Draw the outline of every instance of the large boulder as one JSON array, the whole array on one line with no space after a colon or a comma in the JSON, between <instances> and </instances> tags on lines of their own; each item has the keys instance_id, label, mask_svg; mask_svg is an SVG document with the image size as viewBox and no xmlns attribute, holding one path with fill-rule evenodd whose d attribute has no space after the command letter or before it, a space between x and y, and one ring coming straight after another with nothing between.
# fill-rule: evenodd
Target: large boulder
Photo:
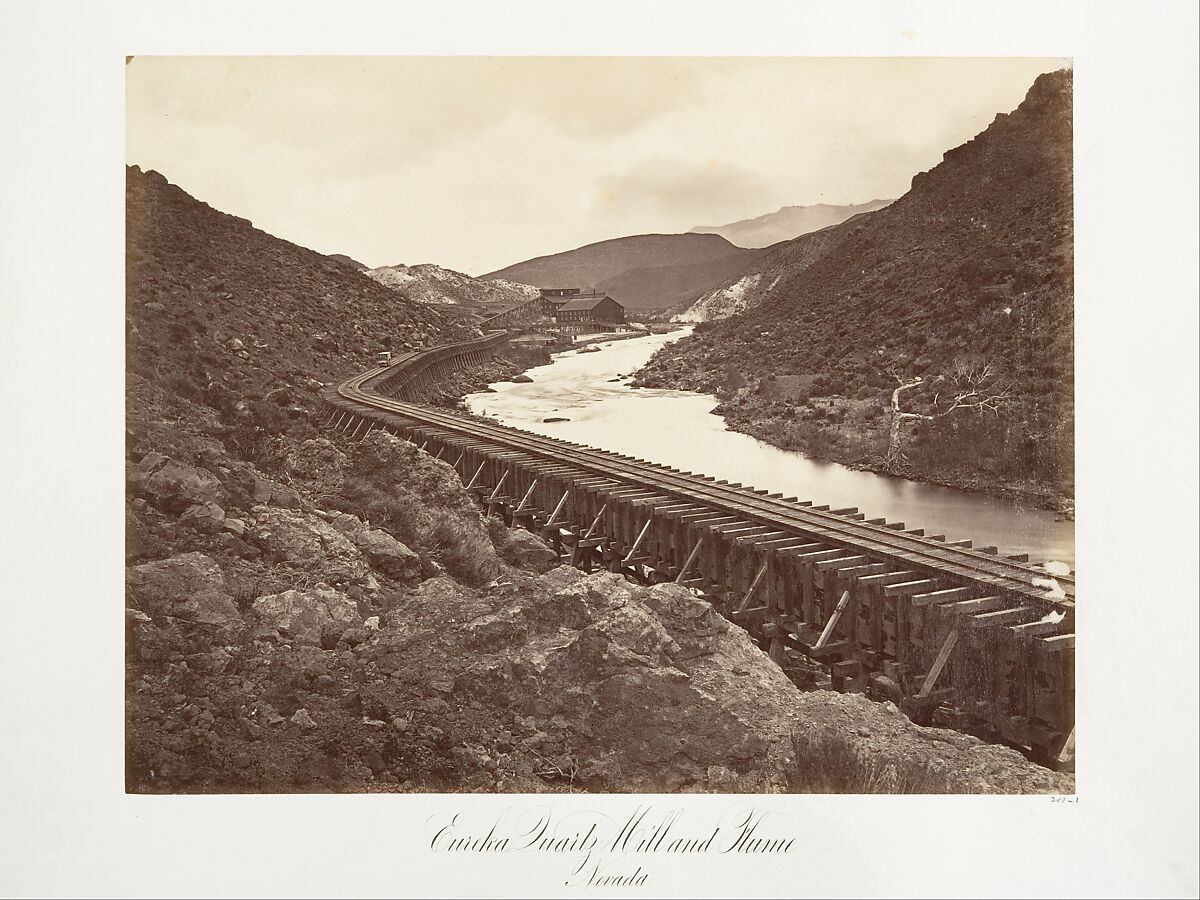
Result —
<instances>
[{"instance_id":1,"label":"large boulder","mask_svg":"<svg viewBox=\"0 0 1200 900\"><path fill-rule=\"evenodd\" d=\"M347 473L368 480L383 493L404 504L411 512L417 532L423 532L433 525L431 511L443 512L460 519L465 527L478 533L486 541L486 532L477 506L464 490L458 473L450 463L436 459L413 444L382 431L374 431L356 445L347 468Z\"/></svg>"},{"instance_id":2,"label":"large boulder","mask_svg":"<svg viewBox=\"0 0 1200 900\"><path fill-rule=\"evenodd\" d=\"M215 561L203 553L193 552L132 567L126 571L127 605L155 617L167 616L199 624L222 626L239 624L242 618L232 597L227 590L223 574Z\"/></svg>"},{"instance_id":3,"label":"large boulder","mask_svg":"<svg viewBox=\"0 0 1200 900\"><path fill-rule=\"evenodd\" d=\"M242 463L232 467L226 482L228 488L233 495L237 506L247 508L257 505L266 505L270 500L272 493L272 483L264 477L251 465Z\"/></svg>"},{"instance_id":4,"label":"large boulder","mask_svg":"<svg viewBox=\"0 0 1200 900\"><path fill-rule=\"evenodd\" d=\"M263 549L269 559L309 571L320 572L324 577L351 580L363 579L368 573L368 567L360 551L348 537L317 516L289 509L259 506L253 509L254 525L248 535L249 539Z\"/></svg>"},{"instance_id":5,"label":"large boulder","mask_svg":"<svg viewBox=\"0 0 1200 900\"><path fill-rule=\"evenodd\" d=\"M221 506L213 502L209 501L188 507L180 516L180 522L205 533L214 534L223 530L226 519L225 512Z\"/></svg>"},{"instance_id":6,"label":"large boulder","mask_svg":"<svg viewBox=\"0 0 1200 900\"><path fill-rule=\"evenodd\" d=\"M341 486L347 461L347 456L328 439L323 437L306 440L288 453L284 466L292 475L311 483L316 483L328 490L335 490Z\"/></svg>"},{"instance_id":7,"label":"large boulder","mask_svg":"<svg viewBox=\"0 0 1200 900\"><path fill-rule=\"evenodd\" d=\"M407 580L419 578L421 570L421 558L406 545L382 530L369 528L361 519L351 514L335 511L318 513L331 527L343 534L364 554L373 569L393 578Z\"/></svg>"},{"instance_id":8,"label":"large boulder","mask_svg":"<svg viewBox=\"0 0 1200 900\"><path fill-rule=\"evenodd\" d=\"M151 452L145 455L140 462L127 473L127 481L134 492L143 495L161 509L178 514L192 506L209 502L220 504L226 503L228 495L220 479L214 474L206 469L171 459L158 453Z\"/></svg>"},{"instance_id":9,"label":"large boulder","mask_svg":"<svg viewBox=\"0 0 1200 900\"><path fill-rule=\"evenodd\" d=\"M408 580L419 578L421 567L420 557L405 545L385 532L377 529L364 529L351 537L355 544L366 557L373 568L385 575L395 579Z\"/></svg>"},{"instance_id":10,"label":"large boulder","mask_svg":"<svg viewBox=\"0 0 1200 900\"><path fill-rule=\"evenodd\" d=\"M252 604L252 609L262 625L274 632L290 636L301 643L316 646L334 647L344 631L363 625L356 603L345 594L322 583L308 589L289 591L257 598Z\"/></svg>"},{"instance_id":11,"label":"large boulder","mask_svg":"<svg viewBox=\"0 0 1200 900\"><path fill-rule=\"evenodd\" d=\"M534 578L513 569L479 592L445 578L430 579L392 608L361 648L368 661L387 677L387 686L369 695L383 719L417 706L437 716L437 728L461 736L485 731L479 761L461 760L463 784L475 784L476 770L508 772L494 781L500 790L543 789L546 783L603 791L711 790L756 793L789 790L865 790L878 777L922 789L982 791L1070 791L1071 780L1039 768L1012 751L982 744L977 738L916 726L893 707L858 696L801 692L745 632L722 618L710 604L681 585L637 586L608 571L587 575L565 566ZM827 745L841 758L862 762L842 788L828 786L806 769ZM489 751L488 735L495 735L496 747Z\"/></svg>"},{"instance_id":12,"label":"large boulder","mask_svg":"<svg viewBox=\"0 0 1200 900\"><path fill-rule=\"evenodd\" d=\"M523 528L513 528L507 532L499 550L503 558L512 565L532 571L544 572L558 564L558 554L536 535Z\"/></svg>"}]
</instances>

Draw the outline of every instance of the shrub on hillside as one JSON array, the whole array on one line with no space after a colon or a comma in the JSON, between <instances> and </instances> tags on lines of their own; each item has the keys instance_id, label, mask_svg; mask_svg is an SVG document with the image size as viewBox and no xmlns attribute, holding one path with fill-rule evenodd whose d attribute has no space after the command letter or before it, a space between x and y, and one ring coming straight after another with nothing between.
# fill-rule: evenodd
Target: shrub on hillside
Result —
<instances>
[{"instance_id":1,"label":"shrub on hillside","mask_svg":"<svg viewBox=\"0 0 1200 900\"><path fill-rule=\"evenodd\" d=\"M466 525L462 518L442 510L435 510L431 512L432 522L428 532L417 542L420 549L433 555L446 569L449 574L460 581L471 586L479 587L489 582L500 570L494 546L489 542L479 540L479 533Z\"/></svg>"},{"instance_id":2,"label":"shrub on hillside","mask_svg":"<svg viewBox=\"0 0 1200 900\"><path fill-rule=\"evenodd\" d=\"M347 475L337 495L323 499L331 507L360 517L377 527L384 528L400 541L410 545L415 544L420 533L421 522L418 508L412 497L386 492L369 479L354 475Z\"/></svg>"},{"instance_id":3,"label":"shrub on hillside","mask_svg":"<svg viewBox=\"0 0 1200 900\"><path fill-rule=\"evenodd\" d=\"M867 794L940 794L953 792L954 788L943 774L933 769L927 762L901 758L884 762L878 756L869 754L848 736L840 733L810 729L792 732L794 760L787 774L789 790L799 793Z\"/></svg>"}]
</instances>

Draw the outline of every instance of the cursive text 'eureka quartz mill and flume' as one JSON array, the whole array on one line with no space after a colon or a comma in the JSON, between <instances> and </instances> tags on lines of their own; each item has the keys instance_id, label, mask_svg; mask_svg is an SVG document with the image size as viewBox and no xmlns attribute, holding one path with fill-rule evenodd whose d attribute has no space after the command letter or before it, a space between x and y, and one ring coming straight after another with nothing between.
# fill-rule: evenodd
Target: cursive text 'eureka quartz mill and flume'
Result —
<instances>
[{"instance_id":1,"label":"cursive text 'eureka quartz mill and flume'","mask_svg":"<svg viewBox=\"0 0 1200 900\"><path fill-rule=\"evenodd\" d=\"M576 865L571 875L587 877L590 884L606 883L605 878L617 878L621 884L642 884L646 875L642 870L623 876L604 876L603 871L611 860L598 860L598 856L642 854L663 857L679 854L715 854L734 855L785 854L792 851L797 839L772 832L766 821L768 814L764 810L752 808L741 810L714 825L686 827L681 809L656 812L653 807L638 807L628 818L616 819L604 815L576 813L557 821L549 808L543 807L518 813L507 810L486 828L474 828L461 812L435 823L429 847L435 853L507 853L520 852L569 856Z\"/></svg>"}]
</instances>

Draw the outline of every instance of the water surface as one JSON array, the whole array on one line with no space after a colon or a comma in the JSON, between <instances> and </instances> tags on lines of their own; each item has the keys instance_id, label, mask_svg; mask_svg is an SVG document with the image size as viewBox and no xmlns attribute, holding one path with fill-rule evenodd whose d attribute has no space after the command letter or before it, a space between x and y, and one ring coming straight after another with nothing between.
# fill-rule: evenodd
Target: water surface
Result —
<instances>
[{"instance_id":1,"label":"water surface","mask_svg":"<svg viewBox=\"0 0 1200 900\"><path fill-rule=\"evenodd\" d=\"M631 455L691 471L837 508L856 507L869 518L882 517L955 540L969 538L978 546L997 545L1003 554L1028 553L1032 562L1060 561L1074 568L1074 522L1056 520L1056 514L1015 502L848 468L840 464L810 460L798 452L782 450L750 436L726 430L723 418L710 413L718 402L713 396L670 390L628 388L629 377L646 362L656 349L687 334L687 330L602 344L600 353L569 351L557 355L550 364L529 370L532 384L504 382L492 385L494 391L468 395L466 404L474 412L526 430ZM543 422L550 417L569 418L566 422Z\"/></svg>"}]
</instances>

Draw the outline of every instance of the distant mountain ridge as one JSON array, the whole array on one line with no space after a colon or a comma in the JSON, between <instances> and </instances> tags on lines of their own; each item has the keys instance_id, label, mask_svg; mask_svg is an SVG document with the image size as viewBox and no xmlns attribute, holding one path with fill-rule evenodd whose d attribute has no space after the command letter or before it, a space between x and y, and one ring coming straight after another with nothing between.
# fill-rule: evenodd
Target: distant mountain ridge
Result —
<instances>
[{"instance_id":1,"label":"distant mountain ridge","mask_svg":"<svg viewBox=\"0 0 1200 900\"><path fill-rule=\"evenodd\" d=\"M481 276L490 280L503 279L543 287L582 287L605 291L625 306L633 309L656 310L687 303L741 271L765 251L736 247L718 234L649 234L623 237L595 243L568 251L527 260Z\"/></svg>"},{"instance_id":2,"label":"distant mountain ridge","mask_svg":"<svg viewBox=\"0 0 1200 900\"><path fill-rule=\"evenodd\" d=\"M861 213L874 211L885 207L893 201L889 199L876 199L861 204L841 205L824 204L785 206L776 211L753 218L717 226L696 226L688 233L719 234L738 246L746 248L763 248L835 225Z\"/></svg>"}]
</instances>

